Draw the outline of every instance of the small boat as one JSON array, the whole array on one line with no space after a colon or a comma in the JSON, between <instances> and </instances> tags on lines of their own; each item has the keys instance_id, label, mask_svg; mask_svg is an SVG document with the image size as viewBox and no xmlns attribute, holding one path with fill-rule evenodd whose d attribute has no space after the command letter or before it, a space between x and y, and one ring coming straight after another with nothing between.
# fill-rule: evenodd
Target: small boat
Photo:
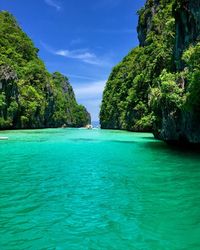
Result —
<instances>
[{"instance_id":1,"label":"small boat","mask_svg":"<svg viewBox=\"0 0 200 250\"><path fill-rule=\"evenodd\" d=\"M8 140L8 137L0 137L0 140Z\"/></svg>"},{"instance_id":2,"label":"small boat","mask_svg":"<svg viewBox=\"0 0 200 250\"><path fill-rule=\"evenodd\" d=\"M68 125L64 124L63 123L62 128L67 128L67 126Z\"/></svg>"},{"instance_id":3,"label":"small boat","mask_svg":"<svg viewBox=\"0 0 200 250\"><path fill-rule=\"evenodd\" d=\"M90 124L89 123L86 127L86 129L93 129L93 126Z\"/></svg>"}]
</instances>

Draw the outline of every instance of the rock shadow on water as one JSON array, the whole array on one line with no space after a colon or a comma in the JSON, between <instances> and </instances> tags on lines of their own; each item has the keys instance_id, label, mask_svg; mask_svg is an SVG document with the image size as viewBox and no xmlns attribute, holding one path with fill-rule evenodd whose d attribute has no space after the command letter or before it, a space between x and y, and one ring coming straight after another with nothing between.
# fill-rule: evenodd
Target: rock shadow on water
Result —
<instances>
[{"instance_id":1,"label":"rock shadow on water","mask_svg":"<svg viewBox=\"0 0 200 250\"><path fill-rule=\"evenodd\" d=\"M168 152L171 154L177 155L181 155L183 157L196 157L200 159L200 144L183 144L170 142L166 142L157 140L157 142L154 138L154 141L149 141L142 145L145 147L151 148L151 150L156 151Z\"/></svg>"}]
</instances>

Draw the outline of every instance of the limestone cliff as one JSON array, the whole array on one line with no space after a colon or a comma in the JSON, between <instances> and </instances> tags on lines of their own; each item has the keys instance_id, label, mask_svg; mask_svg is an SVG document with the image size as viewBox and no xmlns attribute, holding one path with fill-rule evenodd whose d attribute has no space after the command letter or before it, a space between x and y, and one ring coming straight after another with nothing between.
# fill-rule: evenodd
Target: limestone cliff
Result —
<instances>
[{"instance_id":1,"label":"limestone cliff","mask_svg":"<svg viewBox=\"0 0 200 250\"><path fill-rule=\"evenodd\" d=\"M139 36L140 46L132 50L113 70L107 82L103 97L100 115L101 128L124 129L132 131L152 131L152 128L154 120L154 115L149 104L149 97L151 92L151 88L157 86L159 81L159 77L163 69L171 70L173 66L172 54L173 54L175 31L175 22L172 16L173 2L164 0L160 1L151 1L146 2L144 9L143 7L139 12L138 35Z\"/></svg>"},{"instance_id":2,"label":"limestone cliff","mask_svg":"<svg viewBox=\"0 0 200 250\"><path fill-rule=\"evenodd\" d=\"M200 0L148 0L143 8L139 12L138 35L140 46L129 53L120 64L115 67L108 81L104 92L100 115L100 119L102 128L106 128L125 129L133 131L153 131L156 138L170 142L183 144L188 143L200 143L200 67Z\"/></svg>"},{"instance_id":3,"label":"limestone cliff","mask_svg":"<svg viewBox=\"0 0 200 250\"><path fill-rule=\"evenodd\" d=\"M157 119L161 122L154 125L154 130L155 136L160 139L173 143L186 144L190 143L199 144L200 142L200 117L199 113L200 109L199 95L200 89L200 71L199 67L200 61L200 47L198 42L200 41L200 0L191 0L189 1L185 0L183 1L177 1L174 6L174 13L176 27L176 31L174 51L174 55L176 69L174 73L174 80L179 88L180 93L177 97L181 103L180 105L174 105L168 100L161 100L161 118ZM162 95L167 93L161 91Z\"/></svg>"},{"instance_id":4,"label":"limestone cliff","mask_svg":"<svg viewBox=\"0 0 200 250\"><path fill-rule=\"evenodd\" d=\"M176 22L176 32L175 53L175 60L177 68L177 69L181 69L183 68L183 64L181 60L180 61L183 51L188 48L190 44L196 43L200 38L200 1L198 0L180 0L182 1L177 1L174 6L174 12L173 14L175 18Z\"/></svg>"},{"instance_id":5,"label":"limestone cliff","mask_svg":"<svg viewBox=\"0 0 200 250\"><path fill-rule=\"evenodd\" d=\"M51 127L59 127L66 123L66 126L79 127L84 126L92 121L89 114L85 108L77 103L75 97L72 87L66 77L57 72L51 75L46 69L44 64L38 56L38 49L34 47L34 45L30 38L24 33L13 16L9 13L4 11L0 13L0 56L0 129L38 128Z\"/></svg>"}]
</instances>

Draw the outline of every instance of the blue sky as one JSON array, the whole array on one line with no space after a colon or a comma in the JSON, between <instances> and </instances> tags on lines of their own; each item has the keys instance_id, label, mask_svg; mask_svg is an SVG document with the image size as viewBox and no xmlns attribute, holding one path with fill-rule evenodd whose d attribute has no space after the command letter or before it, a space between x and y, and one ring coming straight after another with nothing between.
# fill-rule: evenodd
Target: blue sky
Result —
<instances>
[{"instance_id":1,"label":"blue sky","mask_svg":"<svg viewBox=\"0 0 200 250\"><path fill-rule=\"evenodd\" d=\"M99 109L101 101L103 89L106 81L112 69L133 47L137 46L138 42L136 29L138 17L136 13L144 4L145 0L18 0L14 1L10 0L0 0L0 9L10 11L17 19L23 29L34 42L35 46L40 50L39 54L41 58L45 62L47 69L51 72L58 71L68 76L73 87L79 103L85 105L92 116L92 120L98 120Z\"/></svg>"}]
</instances>

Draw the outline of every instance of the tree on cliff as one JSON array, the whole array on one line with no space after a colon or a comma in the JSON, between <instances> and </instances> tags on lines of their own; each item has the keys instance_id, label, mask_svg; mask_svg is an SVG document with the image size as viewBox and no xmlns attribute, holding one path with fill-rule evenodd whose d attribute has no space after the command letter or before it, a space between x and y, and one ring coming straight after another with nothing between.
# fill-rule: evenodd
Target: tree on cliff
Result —
<instances>
[{"instance_id":1,"label":"tree on cliff","mask_svg":"<svg viewBox=\"0 0 200 250\"><path fill-rule=\"evenodd\" d=\"M131 51L128 56L125 57L121 63L114 68L108 80L103 96L100 115L100 120L102 128L106 128L125 129L133 131L153 131L156 137L168 141L180 141L185 142L200 143L200 118L199 113L200 105L199 100L200 84L200 74L199 70L200 47L198 42L200 35L200 0L183 1L175 0L148 0L143 8L139 12L138 36L140 42L140 46Z\"/></svg>"},{"instance_id":2,"label":"tree on cliff","mask_svg":"<svg viewBox=\"0 0 200 250\"><path fill-rule=\"evenodd\" d=\"M18 25L14 17L7 12L0 12L0 56L0 129L21 128L31 128L54 127L58 127L64 124L68 126L84 126L90 122L90 116L86 109L77 104L73 90L67 78L59 73L50 74L46 69L44 63L38 58L38 49L34 47L33 43Z\"/></svg>"}]
</instances>

